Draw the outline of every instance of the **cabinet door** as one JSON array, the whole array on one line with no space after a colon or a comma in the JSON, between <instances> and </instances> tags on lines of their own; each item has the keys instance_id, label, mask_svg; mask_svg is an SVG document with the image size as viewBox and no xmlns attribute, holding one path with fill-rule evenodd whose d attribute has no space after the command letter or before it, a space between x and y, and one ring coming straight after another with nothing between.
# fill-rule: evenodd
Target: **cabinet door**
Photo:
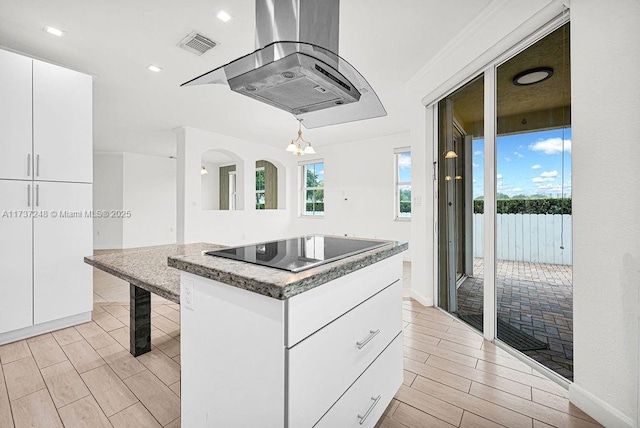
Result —
<instances>
[{"instance_id":1,"label":"cabinet door","mask_svg":"<svg viewBox=\"0 0 640 428\"><path fill-rule=\"evenodd\" d=\"M36 60L33 60L33 134L35 180L42 180L80 182L92 182L92 78L87 75Z\"/></svg>"},{"instance_id":2,"label":"cabinet door","mask_svg":"<svg viewBox=\"0 0 640 428\"><path fill-rule=\"evenodd\" d=\"M92 185L79 183L34 182L35 188L35 210L48 212L48 218L34 218L34 323L40 323L91 311L93 302L92 268L83 262L83 258L92 254L92 219L84 213L92 209Z\"/></svg>"},{"instance_id":3,"label":"cabinet door","mask_svg":"<svg viewBox=\"0 0 640 428\"><path fill-rule=\"evenodd\" d=\"M30 210L29 201L33 189L31 181L0 180L0 235L1 239L0 248L0 333L31 326L33 321L32 302L32 221L30 217L23 215Z\"/></svg>"},{"instance_id":4,"label":"cabinet door","mask_svg":"<svg viewBox=\"0 0 640 428\"><path fill-rule=\"evenodd\" d=\"M0 50L0 179L30 179L32 174L32 59L9 52Z\"/></svg>"}]
</instances>

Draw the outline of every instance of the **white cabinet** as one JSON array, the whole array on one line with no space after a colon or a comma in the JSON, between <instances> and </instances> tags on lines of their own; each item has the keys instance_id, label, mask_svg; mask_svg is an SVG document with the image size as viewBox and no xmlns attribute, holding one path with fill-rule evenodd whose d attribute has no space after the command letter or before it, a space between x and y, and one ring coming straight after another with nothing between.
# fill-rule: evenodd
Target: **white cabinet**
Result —
<instances>
[{"instance_id":1,"label":"white cabinet","mask_svg":"<svg viewBox=\"0 0 640 428\"><path fill-rule=\"evenodd\" d=\"M91 77L53 65L12 53L0 49L0 344L31 336L88 320L92 309L92 270L83 261L83 257L92 253L92 132Z\"/></svg>"},{"instance_id":2,"label":"white cabinet","mask_svg":"<svg viewBox=\"0 0 640 428\"><path fill-rule=\"evenodd\" d=\"M350 386L380 354L402 329L402 306L402 288L399 280L392 284L298 344L287 350L289 373L287 383L289 394L289 407L292 411L289 416L289 426L312 426Z\"/></svg>"},{"instance_id":3,"label":"white cabinet","mask_svg":"<svg viewBox=\"0 0 640 428\"><path fill-rule=\"evenodd\" d=\"M83 183L35 182L36 210L57 214L55 219L51 216L34 218L33 228L34 298L34 323L38 324L90 311L92 310L92 270L90 266L83 263L83 257L92 254L92 241L86 237L92 237L92 218L88 215L92 207L92 185Z\"/></svg>"},{"instance_id":4,"label":"white cabinet","mask_svg":"<svg viewBox=\"0 0 640 428\"><path fill-rule=\"evenodd\" d=\"M31 199L32 181L0 180L0 236L2 240L0 244L0 333L27 327L32 324L32 221L28 214Z\"/></svg>"},{"instance_id":5,"label":"white cabinet","mask_svg":"<svg viewBox=\"0 0 640 428\"><path fill-rule=\"evenodd\" d=\"M32 59L6 51L0 50L0 179L31 179L32 175Z\"/></svg>"},{"instance_id":6,"label":"white cabinet","mask_svg":"<svg viewBox=\"0 0 640 428\"><path fill-rule=\"evenodd\" d=\"M79 182L92 182L92 80L91 76L40 61L33 60L33 141L34 171L36 180Z\"/></svg>"},{"instance_id":7,"label":"white cabinet","mask_svg":"<svg viewBox=\"0 0 640 428\"><path fill-rule=\"evenodd\" d=\"M0 49L0 179L31 179L47 181L92 182L92 80L91 76L9 52Z\"/></svg>"}]
</instances>

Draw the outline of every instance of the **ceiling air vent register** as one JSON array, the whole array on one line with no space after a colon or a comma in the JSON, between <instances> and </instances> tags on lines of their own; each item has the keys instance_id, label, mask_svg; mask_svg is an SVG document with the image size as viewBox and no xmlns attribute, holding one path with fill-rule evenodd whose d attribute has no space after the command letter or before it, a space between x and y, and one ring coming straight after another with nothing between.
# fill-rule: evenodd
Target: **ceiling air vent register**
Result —
<instances>
[{"instance_id":1,"label":"ceiling air vent register","mask_svg":"<svg viewBox=\"0 0 640 428\"><path fill-rule=\"evenodd\" d=\"M196 55L200 56L208 51L217 45L217 43L210 39L204 36L196 31L192 31L192 32L182 39L178 44L178 46Z\"/></svg>"}]
</instances>

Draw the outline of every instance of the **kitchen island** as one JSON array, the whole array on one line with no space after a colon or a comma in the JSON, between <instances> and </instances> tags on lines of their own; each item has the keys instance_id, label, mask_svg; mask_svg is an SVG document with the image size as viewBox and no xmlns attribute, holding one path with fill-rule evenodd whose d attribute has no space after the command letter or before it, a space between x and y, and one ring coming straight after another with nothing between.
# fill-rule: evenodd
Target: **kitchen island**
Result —
<instances>
[{"instance_id":1,"label":"kitchen island","mask_svg":"<svg viewBox=\"0 0 640 428\"><path fill-rule=\"evenodd\" d=\"M180 291L181 300L182 422L184 426L231 427L373 427L402 383L402 252L408 248L406 243L386 241L386 245L297 273L204 254L176 255L169 257L169 266L181 270ZM266 253L267 248L266 243L259 247Z\"/></svg>"}]
</instances>

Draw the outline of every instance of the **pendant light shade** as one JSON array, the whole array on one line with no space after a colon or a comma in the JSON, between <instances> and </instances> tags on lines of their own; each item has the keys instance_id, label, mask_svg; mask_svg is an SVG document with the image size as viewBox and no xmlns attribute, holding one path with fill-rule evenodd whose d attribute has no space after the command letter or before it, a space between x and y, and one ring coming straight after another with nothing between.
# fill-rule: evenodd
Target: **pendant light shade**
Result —
<instances>
[{"instance_id":1,"label":"pendant light shade","mask_svg":"<svg viewBox=\"0 0 640 428\"><path fill-rule=\"evenodd\" d=\"M303 156L306 154L315 154L316 152L312 146L310 142L306 141L302 138L302 132L301 127L302 119L299 119L299 126L298 135L296 139L291 141L291 143L287 146L286 151L291 152L295 156ZM303 149L303 144L305 145Z\"/></svg>"}]
</instances>

